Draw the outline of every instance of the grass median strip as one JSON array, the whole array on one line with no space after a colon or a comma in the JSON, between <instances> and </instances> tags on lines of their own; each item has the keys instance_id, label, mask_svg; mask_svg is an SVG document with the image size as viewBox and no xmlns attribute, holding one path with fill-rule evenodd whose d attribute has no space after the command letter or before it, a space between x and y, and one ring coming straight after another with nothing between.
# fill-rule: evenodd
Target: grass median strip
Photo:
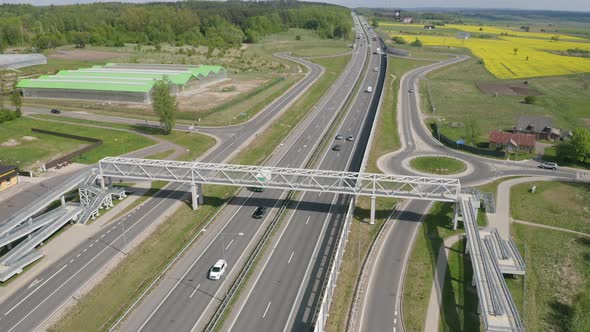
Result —
<instances>
[{"instance_id":1,"label":"grass median strip","mask_svg":"<svg viewBox=\"0 0 590 332\"><path fill-rule=\"evenodd\" d=\"M138 297L171 260L212 215L235 193L235 189L229 187L205 186L205 203L194 213L186 203L168 219L175 221L162 223L154 232L135 249L95 287L65 314L64 318L52 327L51 331L93 331L108 329ZM233 161L241 164L260 163L269 155L307 113L311 111L312 107L332 84L348 62L349 57L339 57L332 59L318 59L317 62L329 68L327 73L301 98L270 127L255 140L252 147L239 154ZM96 307L101 309L98 313ZM180 144L182 140L175 142Z\"/></svg>"}]
</instances>

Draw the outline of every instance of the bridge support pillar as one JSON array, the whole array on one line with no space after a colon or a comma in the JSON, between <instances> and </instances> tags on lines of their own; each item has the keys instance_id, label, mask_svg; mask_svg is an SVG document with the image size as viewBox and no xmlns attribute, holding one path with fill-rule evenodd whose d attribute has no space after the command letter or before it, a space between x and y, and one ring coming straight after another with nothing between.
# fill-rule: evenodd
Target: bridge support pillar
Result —
<instances>
[{"instance_id":1,"label":"bridge support pillar","mask_svg":"<svg viewBox=\"0 0 590 332\"><path fill-rule=\"evenodd\" d=\"M198 200L198 204L204 204L203 187L204 186L200 183L198 183L197 186L197 192Z\"/></svg>"},{"instance_id":2,"label":"bridge support pillar","mask_svg":"<svg viewBox=\"0 0 590 332\"><path fill-rule=\"evenodd\" d=\"M371 196L371 202L370 219L370 224L373 225L375 224L375 210L376 198L375 196Z\"/></svg>"},{"instance_id":3,"label":"bridge support pillar","mask_svg":"<svg viewBox=\"0 0 590 332\"><path fill-rule=\"evenodd\" d=\"M192 208L193 210L197 210L199 202L197 191L197 186L195 183L191 183L191 190Z\"/></svg>"},{"instance_id":4,"label":"bridge support pillar","mask_svg":"<svg viewBox=\"0 0 590 332\"><path fill-rule=\"evenodd\" d=\"M106 189L105 180L106 179L102 176L99 177L99 178L101 189L104 189L102 190Z\"/></svg>"},{"instance_id":5,"label":"bridge support pillar","mask_svg":"<svg viewBox=\"0 0 590 332\"><path fill-rule=\"evenodd\" d=\"M60 198L60 200L61 206L65 206L65 197L63 194Z\"/></svg>"},{"instance_id":6,"label":"bridge support pillar","mask_svg":"<svg viewBox=\"0 0 590 332\"><path fill-rule=\"evenodd\" d=\"M459 204L461 204L457 201L455 204L454 209L453 226L453 230L456 230L458 226L459 214Z\"/></svg>"}]
</instances>

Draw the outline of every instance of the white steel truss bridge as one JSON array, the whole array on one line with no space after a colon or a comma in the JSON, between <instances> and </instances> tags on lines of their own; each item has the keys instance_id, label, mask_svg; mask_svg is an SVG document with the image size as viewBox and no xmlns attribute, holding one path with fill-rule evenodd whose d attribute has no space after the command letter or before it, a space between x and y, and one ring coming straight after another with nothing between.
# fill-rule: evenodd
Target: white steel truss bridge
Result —
<instances>
[{"instance_id":1,"label":"white steel truss bridge","mask_svg":"<svg viewBox=\"0 0 590 332\"><path fill-rule=\"evenodd\" d=\"M148 180L160 180L190 184L193 198L193 209L202 201L202 184L209 184L289 190L320 192L368 196L372 198L371 220L374 220L374 202L376 197L382 197L452 202L456 202L459 197L461 187L458 179L391 175L324 170L226 164L126 158L108 157L98 161L100 179L111 178L118 178Z\"/></svg>"}]
</instances>

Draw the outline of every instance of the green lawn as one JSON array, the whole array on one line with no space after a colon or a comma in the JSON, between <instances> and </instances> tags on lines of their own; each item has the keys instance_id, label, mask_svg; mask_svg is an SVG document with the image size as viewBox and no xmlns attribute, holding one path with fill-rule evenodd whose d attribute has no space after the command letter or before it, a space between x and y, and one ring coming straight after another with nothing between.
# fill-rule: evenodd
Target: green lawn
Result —
<instances>
[{"instance_id":1,"label":"green lawn","mask_svg":"<svg viewBox=\"0 0 590 332\"><path fill-rule=\"evenodd\" d=\"M526 221L569 229L590 234L590 184L563 182L544 182L540 181L516 185L512 187L510 195L510 206L512 218ZM536 185L536 191L533 195L529 190L534 185Z\"/></svg>"},{"instance_id":2,"label":"green lawn","mask_svg":"<svg viewBox=\"0 0 590 332\"><path fill-rule=\"evenodd\" d=\"M415 169L422 172L434 174L445 175L457 174L463 172L467 167L465 163L457 159L448 157L425 156L415 158L410 161L410 166Z\"/></svg>"},{"instance_id":3,"label":"green lawn","mask_svg":"<svg viewBox=\"0 0 590 332\"><path fill-rule=\"evenodd\" d=\"M11 164L16 163L25 169L41 167L40 165L57 157L74 151L81 147L90 144L87 142L58 137L56 136L31 132L31 128L36 128L95 138L103 140L103 145L85 153L74 161L89 164L94 163L106 156L114 156L129 152L152 145L153 141L145 137L133 133L89 127L82 127L78 125L56 123L28 118L21 118L16 120L0 124L0 144L5 143L0 148L0 157L3 163ZM10 139L16 140L17 145L11 146L6 145ZM28 135L35 140L26 140Z\"/></svg>"},{"instance_id":4,"label":"green lawn","mask_svg":"<svg viewBox=\"0 0 590 332\"><path fill-rule=\"evenodd\" d=\"M590 239L561 232L537 228L519 224L511 224L511 230L512 236L526 261L526 275L518 279L506 279L526 329L530 331L563 331L580 332L587 331L590 324L590 264Z\"/></svg>"},{"instance_id":5,"label":"green lawn","mask_svg":"<svg viewBox=\"0 0 590 332\"><path fill-rule=\"evenodd\" d=\"M453 139L460 139L464 137L465 128L452 128L451 123L465 123L466 116L471 116L475 118L479 128L481 143L487 142L489 130L506 130L512 128L520 115L546 115L554 118L554 126L570 130L579 126L589 126L590 115L587 110L587 106L590 102L590 76L582 74L577 75L535 78L527 79L528 86L539 91L543 95L537 97L537 102L533 105L523 103L523 96L496 96L484 94L476 87L475 82L508 83L522 84L524 80L499 80L492 76L477 59L470 59L458 64L443 68L434 72L429 75L429 82L432 100L436 107L436 115L441 117L441 133ZM430 113L431 109L424 106L423 111Z\"/></svg>"}]
</instances>

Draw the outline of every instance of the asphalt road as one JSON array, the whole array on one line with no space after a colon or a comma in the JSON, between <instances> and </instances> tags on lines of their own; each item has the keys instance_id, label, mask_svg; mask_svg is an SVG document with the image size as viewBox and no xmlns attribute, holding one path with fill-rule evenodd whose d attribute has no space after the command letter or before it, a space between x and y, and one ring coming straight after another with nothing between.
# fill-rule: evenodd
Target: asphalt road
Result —
<instances>
[{"instance_id":1,"label":"asphalt road","mask_svg":"<svg viewBox=\"0 0 590 332\"><path fill-rule=\"evenodd\" d=\"M400 83L401 95L401 105L398 124L402 148L399 152L387 160L386 166L393 174L417 175L402 166L401 160L422 155L436 155L456 157L471 164L473 171L459 178L463 187L468 187L491 181L497 177L525 175L551 175L571 179L575 178L577 170L562 168L558 171L540 170L535 163L512 162L486 158L450 149L437 142L423 123L416 99L420 93L417 83L420 77L431 70L456 63L465 58L461 56L416 69L408 73ZM370 268L371 276L364 298L364 304L356 322L360 331L404 331L401 305L404 277L413 278L405 275L405 266L412 248L413 240L422 219L428 213L430 202L422 201L409 201L399 212L383 241L379 255ZM415 93L409 93L410 88L414 89Z\"/></svg>"},{"instance_id":2,"label":"asphalt road","mask_svg":"<svg viewBox=\"0 0 590 332\"><path fill-rule=\"evenodd\" d=\"M69 299L103 269L106 264L124 254L125 246L145 231L179 200L186 196L188 189L176 184L170 184L164 190L130 213L111 223L93 237L83 242L57 262L51 265L37 276L34 282L18 291L2 303L0 311L0 331L32 331L44 322ZM309 68L309 74L282 96L277 99L256 117L242 125L230 128L235 133L226 137L220 145L202 160L208 162L222 162L245 143L246 138L253 137L302 93L322 74L324 68L304 60L294 60ZM121 118L115 118L122 122Z\"/></svg>"},{"instance_id":3,"label":"asphalt road","mask_svg":"<svg viewBox=\"0 0 590 332\"><path fill-rule=\"evenodd\" d=\"M244 331L281 331L285 330L304 331L310 329L320 297L320 292L328 271L328 264L333 253L338 231L342 226L349 197L341 195L306 193L299 199L300 205L289 217L287 226L279 241L273 247L272 253L266 262L253 288L246 294L247 298L236 318L225 326L223 330ZM364 85L337 133L341 133L345 137L353 134L357 146L345 141L334 141L334 144L341 144L341 151L331 151L329 145L320 164L319 169L342 170L358 170L365 150L370 128L378 100L374 102L374 94L365 92L366 87L371 85L375 92L379 75L383 75L382 66L383 56L371 54L367 65L368 69ZM376 42L372 42L372 50L382 46ZM302 205L315 207L310 211L301 207ZM373 67L378 67L380 71L374 72Z\"/></svg>"},{"instance_id":4,"label":"asphalt road","mask_svg":"<svg viewBox=\"0 0 590 332\"><path fill-rule=\"evenodd\" d=\"M267 190L262 193L250 193L244 190L237 199L237 203L230 206L224 212L229 221L219 234L214 237L204 249L196 247L188 252L178 264L179 268L173 269L157 288L147 297L122 326L122 331L154 331L171 330L180 331L201 330L208 321L209 316L224 296L226 289L239 271L241 264L251 250L258 233L264 230L260 226L268 220L255 220L250 216L257 205L277 208L287 193L279 190ZM341 110L364 66L367 48L366 43L353 53L350 66L317 106L315 116L304 123L304 127L292 141L285 143L276 160L271 160L268 164L285 167L303 167L336 114ZM326 218L325 212L331 207L331 195L324 195L324 199L312 204L304 202L297 205L297 209L310 215L309 223ZM228 263L226 275L229 280L212 281L207 278L207 272L214 263L224 257ZM344 160L352 149L353 142L345 142L336 160ZM360 123L364 112L360 110L349 112L347 120ZM346 136L355 133L351 127L342 132ZM292 305L285 301L287 315ZM371 98L369 93L356 100ZM271 211L266 218L271 218L275 211Z\"/></svg>"}]
</instances>

